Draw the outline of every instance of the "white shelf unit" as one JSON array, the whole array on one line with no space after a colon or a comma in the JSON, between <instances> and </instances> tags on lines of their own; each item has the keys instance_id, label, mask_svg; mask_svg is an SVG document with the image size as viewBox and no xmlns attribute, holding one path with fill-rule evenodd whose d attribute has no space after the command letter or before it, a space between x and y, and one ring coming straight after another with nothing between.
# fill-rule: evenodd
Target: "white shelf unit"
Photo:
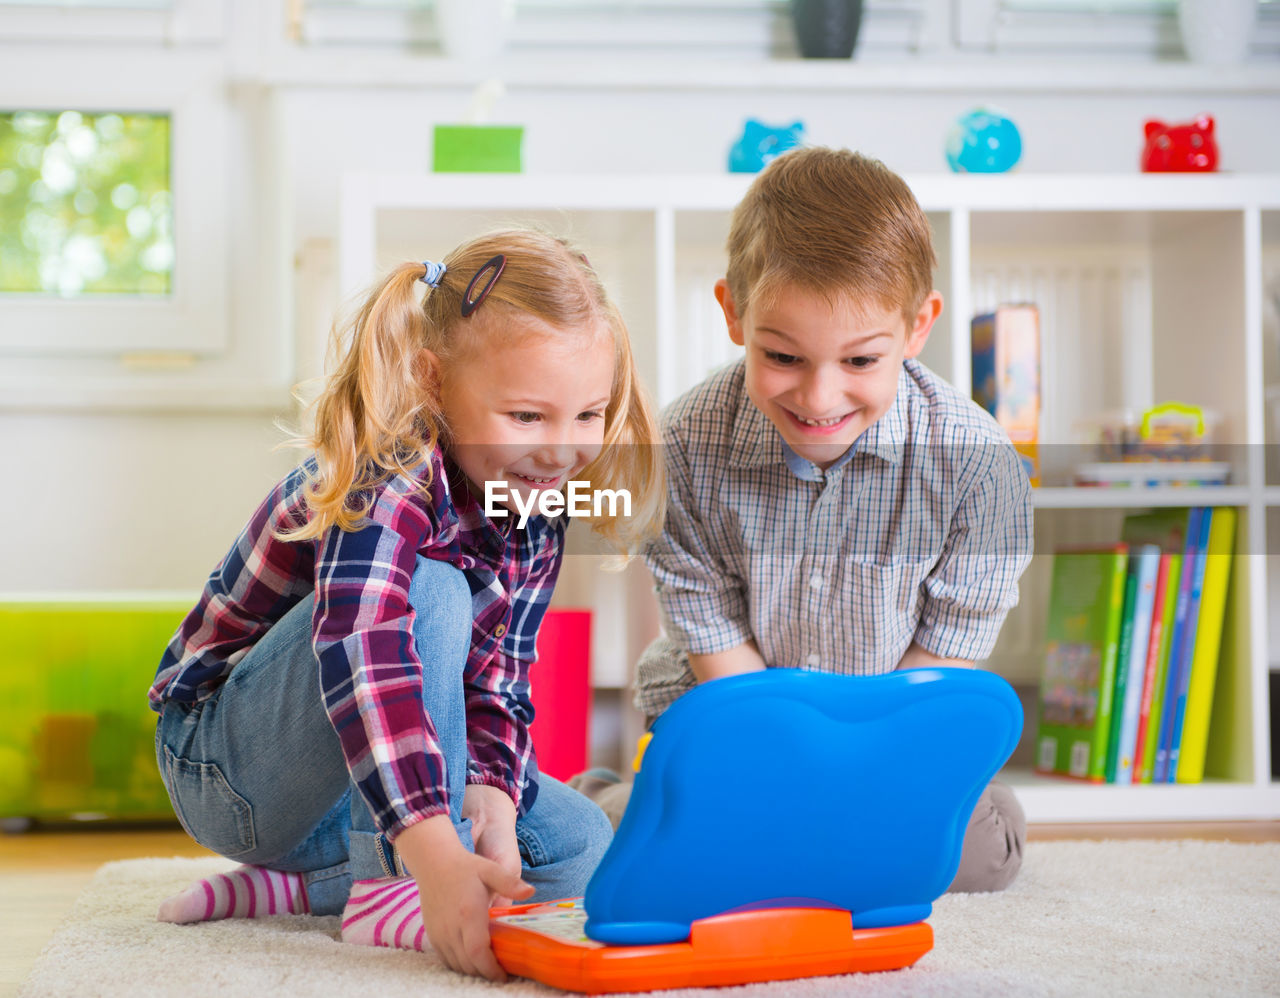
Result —
<instances>
[{"instance_id":1,"label":"white shelf unit","mask_svg":"<svg viewBox=\"0 0 1280 998\"><path fill-rule=\"evenodd\" d=\"M1280 441L1267 387L1280 384L1280 336L1272 298L1280 294L1280 175L1008 175L992 176L919 175L906 178L931 219L939 263L934 280L947 305L921 359L963 391L970 390L969 321L974 312L1003 301L1032 300L1041 306L1044 486L1037 490L1037 553L990 665L1032 698L1038 675L1051 551L1057 544L1116 539L1125 510L1214 503L1241 511L1228 617L1214 710L1215 739L1204 784L1196 786L1093 786L1035 777L1015 763L1005 770L1033 822L1249 819L1280 818L1280 785L1271 780L1268 710L1268 664L1280 658L1280 577L1280 560L1269 555L1268 537L1280 538L1280 461L1267 458ZM533 222L570 234L582 244L627 316L642 375L662 405L733 356L710 286L722 272L730 213L752 178L740 175L355 175L345 177L341 196L339 290L348 297L394 262L438 257L480 230L514 222ZM1108 410L1145 407L1168 398L1215 409L1231 482L1221 488L1095 489L1068 485L1081 421ZM598 712L594 761L615 765L628 757L638 726L627 691L636 657L657 628L644 571L635 565L620 576L601 575L593 556L570 556L555 601L595 609L594 680ZM1036 725L1028 710L1026 744Z\"/></svg>"}]
</instances>

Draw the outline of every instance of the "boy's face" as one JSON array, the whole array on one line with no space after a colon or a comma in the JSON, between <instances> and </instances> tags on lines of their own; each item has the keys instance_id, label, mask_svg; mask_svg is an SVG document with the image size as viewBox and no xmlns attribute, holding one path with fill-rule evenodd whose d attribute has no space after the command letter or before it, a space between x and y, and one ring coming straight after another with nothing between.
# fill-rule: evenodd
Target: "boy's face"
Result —
<instances>
[{"instance_id":1,"label":"boy's face","mask_svg":"<svg viewBox=\"0 0 1280 998\"><path fill-rule=\"evenodd\" d=\"M716 295L726 316L730 338L746 349L746 390L753 403L761 410L797 454L826 469L893 406L902 361L919 355L943 304L940 294L932 291L908 328L899 310L885 311L874 305L861 310L845 300L832 307L823 297L801 289L783 288L769 304L738 312L725 279L716 283Z\"/></svg>"}]
</instances>

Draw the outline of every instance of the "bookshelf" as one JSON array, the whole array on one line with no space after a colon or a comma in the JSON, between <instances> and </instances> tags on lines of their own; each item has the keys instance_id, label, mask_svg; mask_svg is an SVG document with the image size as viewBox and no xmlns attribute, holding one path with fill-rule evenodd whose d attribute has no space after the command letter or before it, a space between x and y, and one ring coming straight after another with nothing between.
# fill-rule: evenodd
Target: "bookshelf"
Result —
<instances>
[{"instance_id":1,"label":"bookshelf","mask_svg":"<svg viewBox=\"0 0 1280 998\"><path fill-rule=\"evenodd\" d=\"M1029 764L1006 769L1033 822L1280 818L1280 784L1271 780L1268 711L1269 671L1280 666L1280 604L1280 558L1271 556L1269 540L1280 535L1280 314L1280 175L1010 175L1000 176L908 175L907 179L931 219L939 264L934 280L947 305L921 360L965 392L969 391L969 317L1000 302L1030 300L1041 307L1044 483L1036 492L1036 556L1024 579L1022 596L988 665L1032 698L1038 677L1050 554L1056 545L1115 540L1125 511L1163 506L1230 505L1240 514L1206 781L1196 786L1094 786L1032 776ZM583 244L627 317L642 374L661 405L734 356L710 289L722 272L730 212L752 178L738 175L350 175L344 178L340 202L339 291L345 298L365 286L379 270L402 260L438 256L479 230L513 222L532 222L566 232ZM1142 409L1169 398L1199 404L1219 413L1218 437L1232 475L1222 487L1101 489L1070 485L1082 419L1120 408ZM614 766L628 757L640 724L627 708L633 663L658 626L644 570L635 564L619 575L601 575L595 555L569 557L555 601L596 611L594 649L595 759ZM1035 717L1029 710L1024 744L1034 735Z\"/></svg>"}]
</instances>

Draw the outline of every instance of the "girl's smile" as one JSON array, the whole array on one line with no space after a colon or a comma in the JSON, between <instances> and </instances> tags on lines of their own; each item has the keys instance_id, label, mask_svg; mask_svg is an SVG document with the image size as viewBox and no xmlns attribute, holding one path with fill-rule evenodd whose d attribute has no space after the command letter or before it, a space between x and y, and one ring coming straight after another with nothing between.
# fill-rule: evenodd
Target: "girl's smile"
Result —
<instances>
[{"instance_id":1,"label":"girl's smile","mask_svg":"<svg viewBox=\"0 0 1280 998\"><path fill-rule=\"evenodd\" d=\"M603 444L606 408L611 397L615 358L613 339L607 326L560 330L524 315L516 328L488 341L496 344L490 349L477 349L450 362L439 397L450 436L449 452L477 495L484 495L487 482L504 484L507 499L501 504L515 512L515 495L527 498L540 492L561 489L597 456Z\"/></svg>"}]
</instances>

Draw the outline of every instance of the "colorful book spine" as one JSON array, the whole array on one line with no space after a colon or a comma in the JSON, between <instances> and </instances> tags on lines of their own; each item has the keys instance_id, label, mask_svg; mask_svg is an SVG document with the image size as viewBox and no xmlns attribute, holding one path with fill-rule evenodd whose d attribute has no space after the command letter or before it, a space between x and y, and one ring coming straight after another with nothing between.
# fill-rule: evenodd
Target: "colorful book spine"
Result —
<instances>
[{"instance_id":1,"label":"colorful book spine","mask_svg":"<svg viewBox=\"0 0 1280 998\"><path fill-rule=\"evenodd\" d=\"M1174 601L1169 594L1176 595L1174 587L1169 585L1169 577L1175 562L1180 562L1180 556L1169 552L1162 552L1159 557L1157 573L1152 603L1151 624L1139 704L1137 729L1134 741L1134 760L1131 773L1133 783L1150 782L1150 766L1148 759L1154 762L1154 749L1148 754L1148 745L1155 743L1148 739L1157 682L1163 656L1167 652L1169 623L1170 627Z\"/></svg>"},{"instance_id":2,"label":"colorful book spine","mask_svg":"<svg viewBox=\"0 0 1280 998\"><path fill-rule=\"evenodd\" d=\"M1120 752L1120 736L1122 723L1123 709L1131 664L1130 656L1134 624L1138 585L1137 566L1131 558L1126 573L1121 629L1118 641L1118 651L1113 684L1113 708L1110 716L1104 776L1106 783L1116 783Z\"/></svg>"},{"instance_id":3,"label":"colorful book spine","mask_svg":"<svg viewBox=\"0 0 1280 998\"><path fill-rule=\"evenodd\" d=\"M1060 551L1055 554L1046 629L1046 645L1041 682L1036 757L1036 771L1103 783L1113 703L1115 670L1119 643L1129 546L1120 544L1103 549Z\"/></svg>"},{"instance_id":4,"label":"colorful book spine","mask_svg":"<svg viewBox=\"0 0 1280 998\"><path fill-rule=\"evenodd\" d=\"M1178 671L1187 629L1187 618L1191 592L1191 579L1194 569L1194 556L1203 509L1193 508L1188 512L1186 536L1182 556L1172 635L1164 681L1164 694L1160 710L1160 720L1152 781L1156 783L1168 782L1169 754L1178 685Z\"/></svg>"},{"instance_id":5,"label":"colorful book spine","mask_svg":"<svg viewBox=\"0 0 1280 998\"><path fill-rule=\"evenodd\" d=\"M1218 670L1235 538L1236 510L1228 507L1213 508L1208 536L1200 608L1200 618L1192 660L1180 742L1176 752L1176 783L1199 783L1203 778L1215 681Z\"/></svg>"},{"instance_id":6,"label":"colorful book spine","mask_svg":"<svg viewBox=\"0 0 1280 998\"><path fill-rule=\"evenodd\" d=\"M1141 783L1151 784L1154 780L1156 757L1162 720L1166 683L1173 640L1176 609L1179 593L1183 556L1182 551L1170 553L1167 584L1164 605L1164 617L1152 692L1145 744L1142 754Z\"/></svg>"},{"instance_id":7,"label":"colorful book spine","mask_svg":"<svg viewBox=\"0 0 1280 998\"><path fill-rule=\"evenodd\" d=\"M1195 531L1189 531L1189 535L1196 538L1193 555L1187 616L1178 669L1170 728L1169 748L1165 782L1172 783L1176 780L1194 650L1198 632L1209 536L1212 522L1212 508L1201 509L1201 515Z\"/></svg>"},{"instance_id":8,"label":"colorful book spine","mask_svg":"<svg viewBox=\"0 0 1280 998\"><path fill-rule=\"evenodd\" d=\"M1151 632L1155 590L1162 550L1156 545L1143 545L1131 551L1130 560L1136 582L1131 625L1131 634L1127 657L1128 663L1121 696L1118 686L1116 709L1119 718L1116 766L1113 783L1132 783L1136 750L1137 730L1148 656L1148 646Z\"/></svg>"}]
</instances>

